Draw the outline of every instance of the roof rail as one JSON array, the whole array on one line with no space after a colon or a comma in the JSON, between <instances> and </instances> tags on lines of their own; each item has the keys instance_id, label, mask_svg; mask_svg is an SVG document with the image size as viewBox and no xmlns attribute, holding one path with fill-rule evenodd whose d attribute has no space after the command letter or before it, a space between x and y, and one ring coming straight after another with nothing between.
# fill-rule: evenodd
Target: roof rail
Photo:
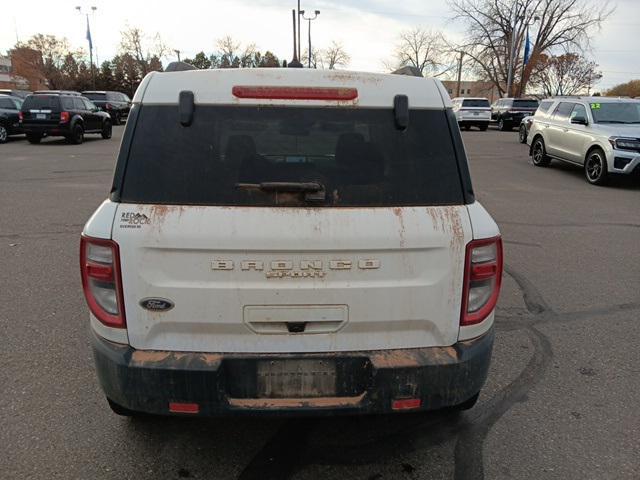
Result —
<instances>
[{"instance_id":1,"label":"roof rail","mask_svg":"<svg viewBox=\"0 0 640 480\"><path fill-rule=\"evenodd\" d=\"M198 70L198 68L188 63L180 61L176 61L168 64L164 72L174 72L181 71Z\"/></svg>"},{"instance_id":2,"label":"roof rail","mask_svg":"<svg viewBox=\"0 0 640 480\"><path fill-rule=\"evenodd\" d=\"M410 76L423 77L422 73L421 72L417 67L411 66L404 66L390 73L400 75L406 75Z\"/></svg>"}]
</instances>

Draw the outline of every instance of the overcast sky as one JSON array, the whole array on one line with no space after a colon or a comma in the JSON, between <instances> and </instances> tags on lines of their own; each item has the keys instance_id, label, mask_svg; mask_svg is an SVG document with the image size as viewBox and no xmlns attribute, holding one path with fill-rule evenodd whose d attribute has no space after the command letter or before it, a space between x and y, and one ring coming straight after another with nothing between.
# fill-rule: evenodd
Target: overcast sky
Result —
<instances>
[{"instance_id":1,"label":"overcast sky","mask_svg":"<svg viewBox=\"0 0 640 480\"><path fill-rule=\"evenodd\" d=\"M215 48L215 40L228 33L243 43L254 42L262 51L271 50L280 58L291 59L291 9L295 8L296 0L212 0L206 1L184 0L179 1L105 0L31 0L26 3L12 1L3 7L3 21L0 30L0 53L15 45L16 37L23 41L37 33L66 36L74 46L87 48L85 37L85 21L74 8L77 4L90 11L90 6L97 6L96 14L91 16L93 41L100 62L117 52L121 29L126 25L136 26L151 34L159 32L167 44L182 51L182 57L190 57L202 49L209 55ZM462 34L461 25L450 21L450 11L445 0L302 0L302 9L322 11L312 24L312 39L314 46L323 47L335 39L341 41L352 58L350 68L355 70L384 71L383 61L391 59L397 36L401 30L416 26L442 31L453 39ZM613 0L617 10L592 39L593 55L605 77L595 89L604 89L633 78L640 79L640 0ZM306 22L302 32L304 49L307 33Z\"/></svg>"}]
</instances>

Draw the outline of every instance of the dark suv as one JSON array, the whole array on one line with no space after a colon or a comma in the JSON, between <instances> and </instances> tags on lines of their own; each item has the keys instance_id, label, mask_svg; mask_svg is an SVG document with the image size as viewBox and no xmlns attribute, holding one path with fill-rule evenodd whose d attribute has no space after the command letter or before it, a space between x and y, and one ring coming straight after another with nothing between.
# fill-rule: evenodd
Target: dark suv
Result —
<instances>
[{"instance_id":1,"label":"dark suv","mask_svg":"<svg viewBox=\"0 0 640 480\"><path fill-rule=\"evenodd\" d=\"M497 122L499 129L503 131L512 130L513 127L519 125L522 119L526 116L533 115L538 107L538 101L534 99L518 98L503 98L494 103L491 108L491 117L493 121Z\"/></svg>"},{"instance_id":2,"label":"dark suv","mask_svg":"<svg viewBox=\"0 0 640 480\"><path fill-rule=\"evenodd\" d=\"M25 99L20 112L20 122L29 142L34 144L39 143L44 136L64 136L70 144L82 144L85 133L94 133L101 134L104 139L112 138L112 122L109 114L101 111L88 99L76 92L60 91L41 91L29 96Z\"/></svg>"},{"instance_id":3,"label":"dark suv","mask_svg":"<svg viewBox=\"0 0 640 480\"><path fill-rule=\"evenodd\" d=\"M98 107L110 114L114 125L118 125L127 118L131 107L131 100L126 94L113 91L85 91L81 93L91 100Z\"/></svg>"},{"instance_id":4,"label":"dark suv","mask_svg":"<svg viewBox=\"0 0 640 480\"><path fill-rule=\"evenodd\" d=\"M0 94L0 143L5 143L10 135L13 135L23 133L19 124L19 111L22 104L22 99L12 96Z\"/></svg>"}]
</instances>

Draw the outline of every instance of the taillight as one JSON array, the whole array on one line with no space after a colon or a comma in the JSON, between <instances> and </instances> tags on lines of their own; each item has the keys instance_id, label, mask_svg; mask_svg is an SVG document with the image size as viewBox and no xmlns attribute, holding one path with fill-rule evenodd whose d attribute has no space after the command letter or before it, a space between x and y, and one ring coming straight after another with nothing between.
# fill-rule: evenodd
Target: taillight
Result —
<instances>
[{"instance_id":1,"label":"taillight","mask_svg":"<svg viewBox=\"0 0 640 480\"><path fill-rule=\"evenodd\" d=\"M70 116L69 112L65 111L62 111L60 114L60 123L65 123L69 122Z\"/></svg>"},{"instance_id":2,"label":"taillight","mask_svg":"<svg viewBox=\"0 0 640 480\"><path fill-rule=\"evenodd\" d=\"M113 241L81 236L80 252L81 272L84 294L89 307L94 316L101 322L107 326L117 328L126 328L120 269L119 249L117 244Z\"/></svg>"},{"instance_id":3,"label":"taillight","mask_svg":"<svg viewBox=\"0 0 640 480\"><path fill-rule=\"evenodd\" d=\"M105 105L105 109L110 110L112 109L112 107L110 103L106 103Z\"/></svg>"},{"instance_id":4,"label":"taillight","mask_svg":"<svg viewBox=\"0 0 640 480\"><path fill-rule=\"evenodd\" d=\"M19 120L19 122L23 122L24 116L23 112L21 110L18 114Z\"/></svg>"},{"instance_id":5,"label":"taillight","mask_svg":"<svg viewBox=\"0 0 640 480\"><path fill-rule=\"evenodd\" d=\"M498 299L501 283L503 264L503 253L501 236L488 239L472 241L466 246L466 252L463 297L462 301L461 326L473 325L482 322L494 309Z\"/></svg>"}]
</instances>

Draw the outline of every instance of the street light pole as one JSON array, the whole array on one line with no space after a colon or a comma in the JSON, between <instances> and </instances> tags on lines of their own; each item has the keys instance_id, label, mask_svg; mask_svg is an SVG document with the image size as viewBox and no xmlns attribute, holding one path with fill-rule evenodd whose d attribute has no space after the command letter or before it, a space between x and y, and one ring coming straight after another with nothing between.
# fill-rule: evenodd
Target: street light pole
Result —
<instances>
[{"instance_id":1,"label":"street light pole","mask_svg":"<svg viewBox=\"0 0 640 480\"><path fill-rule=\"evenodd\" d=\"M304 19L308 21L308 68L311 68L312 51L311 48L311 21L316 19L320 12L320 11L315 9L313 17L304 17L305 11L303 10L300 11L300 16Z\"/></svg>"}]
</instances>

